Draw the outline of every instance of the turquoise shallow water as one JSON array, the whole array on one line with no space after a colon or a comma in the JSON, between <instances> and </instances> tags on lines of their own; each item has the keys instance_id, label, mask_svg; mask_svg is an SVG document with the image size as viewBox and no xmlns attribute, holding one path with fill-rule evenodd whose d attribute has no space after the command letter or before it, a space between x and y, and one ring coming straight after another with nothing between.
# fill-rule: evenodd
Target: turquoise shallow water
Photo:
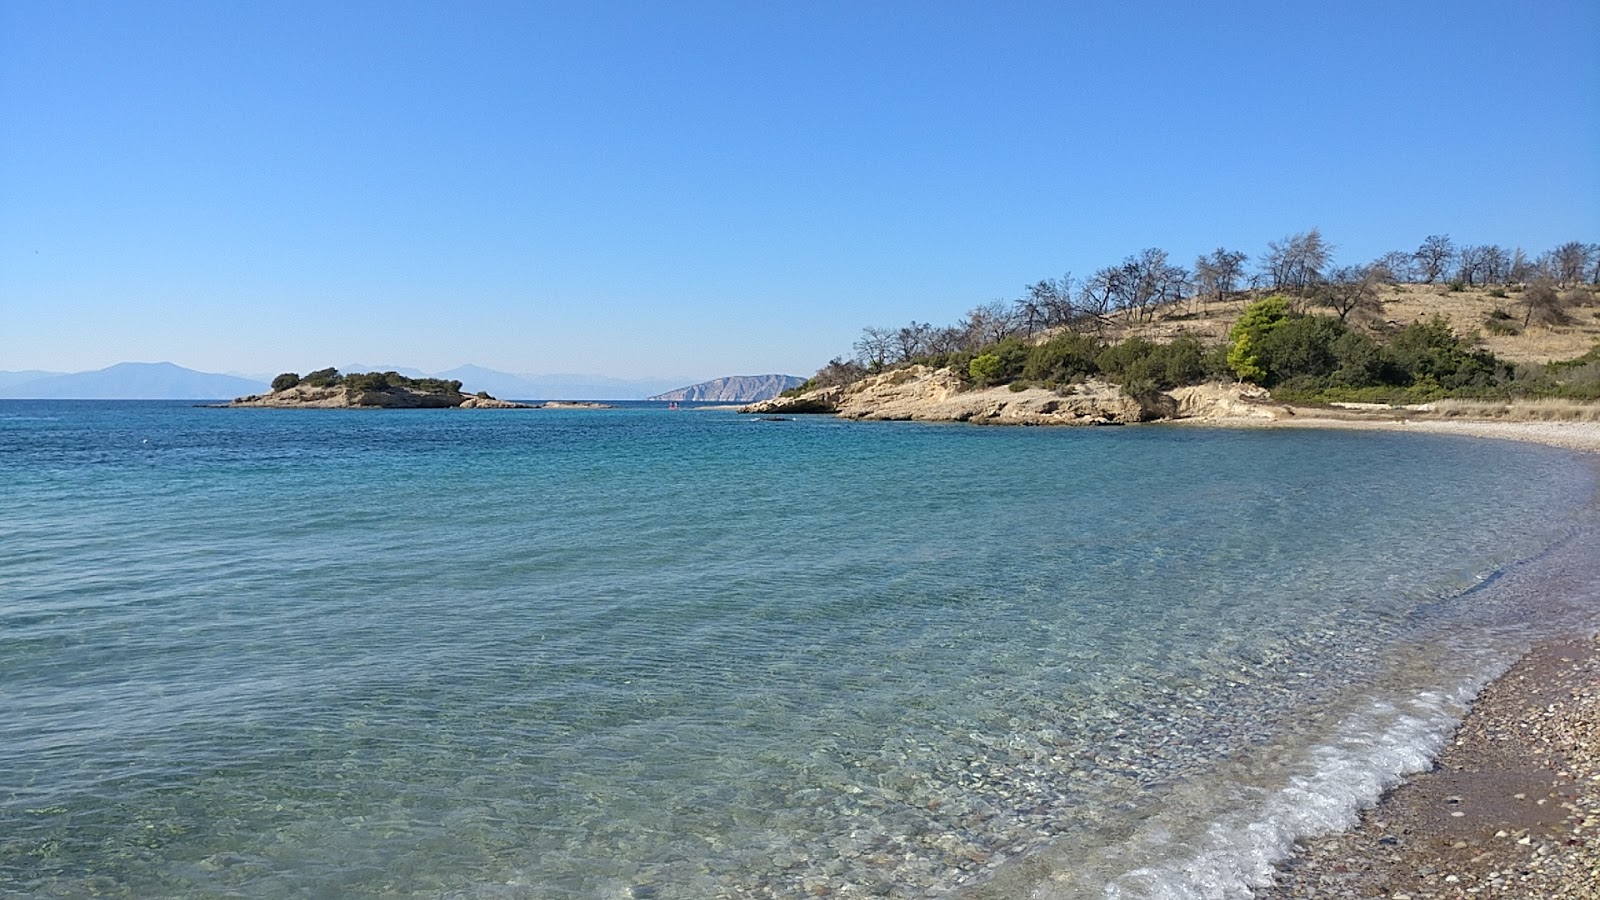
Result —
<instances>
[{"instance_id":1,"label":"turquoise shallow water","mask_svg":"<svg viewBox=\"0 0 1600 900\"><path fill-rule=\"evenodd\" d=\"M722 411L308 411L195 409L180 403L0 402L0 892L45 896L787 897L792 896L1242 896L1297 832L1334 826L1436 747L1473 688L1542 632L1596 624L1592 465L1548 448L1428 436L1145 428L1070 430L753 420Z\"/></svg>"}]
</instances>

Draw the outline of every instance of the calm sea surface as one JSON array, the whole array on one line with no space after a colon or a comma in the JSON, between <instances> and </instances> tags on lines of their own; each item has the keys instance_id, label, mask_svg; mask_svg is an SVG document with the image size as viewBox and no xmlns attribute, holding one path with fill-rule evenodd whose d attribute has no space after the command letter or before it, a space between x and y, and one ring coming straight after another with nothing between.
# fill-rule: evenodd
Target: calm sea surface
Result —
<instances>
[{"instance_id":1,"label":"calm sea surface","mask_svg":"<svg viewBox=\"0 0 1600 900\"><path fill-rule=\"evenodd\" d=\"M1551 448L1421 435L1142 428L1079 430L759 420L722 411L309 411L200 409L173 403L0 401L0 894L29 896L655 898L850 896L1243 897L1298 833L1335 827L1438 746L1471 692L1542 633L1600 623L1593 464Z\"/></svg>"}]
</instances>

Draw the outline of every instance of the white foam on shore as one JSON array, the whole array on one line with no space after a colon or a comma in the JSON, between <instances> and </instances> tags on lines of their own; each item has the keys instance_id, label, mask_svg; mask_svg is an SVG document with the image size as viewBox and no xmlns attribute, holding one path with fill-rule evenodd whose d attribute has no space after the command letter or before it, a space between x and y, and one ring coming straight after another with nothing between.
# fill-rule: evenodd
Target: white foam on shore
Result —
<instances>
[{"instance_id":1,"label":"white foam on shore","mask_svg":"<svg viewBox=\"0 0 1600 900\"><path fill-rule=\"evenodd\" d=\"M1179 786L1122 837L1090 846L1067 839L1041 851L971 893L976 897L1025 897L1040 900L1241 900L1272 881L1275 865L1291 855L1296 839L1347 829L1356 824L1359 814L1408 776L1428 769L1464 714L1470 700L1493 672L1485 671L1445 689L1427 690L1402 700L1372 698L1361 708L1336 719L1330 736L1306 746L1226 766L1213 774Z\"/></svg>"},{"instance_id":2,"label":"white foam on shore","mask_svg":"<svg viewBox=\"0 0 1600 900\"><path fill-rule=\"evenodd\" d=\"M1141 855L1170 858L1141 866L1111 880L1103 890L1107 900L1131 900L1135 898L1172 898L1176 900L1250 897L1253 888L1270 885L1275 864L1289 856L1297 838L1347 829L1356 824L1359 814L1407 776L1427 769L1454 729L1478 684L1448 692L1428 691L1400 705L1380 701L1346 721L1339 729L1340 738L1307 749L1300 764L1292 766L1287 783L1252 804L1214 820L1198 839L1181 847L1148 838Z\"/></svg>"}]
</instances>

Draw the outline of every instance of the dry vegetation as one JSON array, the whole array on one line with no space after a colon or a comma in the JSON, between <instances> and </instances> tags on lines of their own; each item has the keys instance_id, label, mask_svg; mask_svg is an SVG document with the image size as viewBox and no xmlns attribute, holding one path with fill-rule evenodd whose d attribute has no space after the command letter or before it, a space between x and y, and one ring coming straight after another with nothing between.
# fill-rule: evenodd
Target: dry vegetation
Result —
<instances>
[{"instance_id":1,"label":"dry vegetation","mask_svg":"<svg viewBox=\"0 0 1600 900\"><path fill-rule=\"evenodd\" d=\"M1591 291L1579 287L1580 301L1566 309L1567 324L1546 325L1535 322L1523 325L1526 312L1519 298L1524 288L1472 287L1454 291L1447 285L1400 284L1384 286L1379 293L1380 309L1375 313L1351 315L1351 322L1374 331L1388 330L1442 316L1458 334L1470 338L1502 360L1515 363L1545 363L1582 356L1600 341L1600 302ZM1134 336L1162 342L1188 334L1208 344L1222 343L1245 305L1260 294L1243 292L1224 302L1191 300L1159 310L1147 321L1137 321L1137 314L1127 310L1116 315L1105 336L1116 342ZM1493 334L1486 325L1498 310L1517 334Z\"/></svg>"},{"instance_id":2,"label":"dry vegetation","mask_svg":"<svg viewBox=\"0 0 1600 900\"><path fill-rule=\"evenodd\" d=\"M1561 398L1544 398L1508 401L1474 400L1450 398L1427 405L1427 410L1443 418L1502 419L1521 421L1580 422L1600 422L1600 404L1589 403Z\"/></svg>"}]
</instances>

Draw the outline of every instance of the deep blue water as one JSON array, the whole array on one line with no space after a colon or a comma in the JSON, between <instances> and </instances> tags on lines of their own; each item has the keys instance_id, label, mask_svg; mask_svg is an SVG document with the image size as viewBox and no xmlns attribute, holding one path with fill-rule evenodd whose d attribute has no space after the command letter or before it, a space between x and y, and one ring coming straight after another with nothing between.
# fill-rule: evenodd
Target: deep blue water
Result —
<instances>
[{"instance_id":1,"label":"deep blue water","mask_svg":"<svg viewBox=\"0 0 1600 900\"><path fill-rule=\"evenodd\" d=\"M1241 896L1296 834L1339 825L1400 773L1423 765L1474 688L1541 634L1597 624L1593 464L1552 449L1449 437L1149 427L1081 430L757 420L718 410L484 411L221 410L170 403L3 401L0 420L0 893L41 896L674 898L796 896Z\"/></svg>"}]
</instances>

